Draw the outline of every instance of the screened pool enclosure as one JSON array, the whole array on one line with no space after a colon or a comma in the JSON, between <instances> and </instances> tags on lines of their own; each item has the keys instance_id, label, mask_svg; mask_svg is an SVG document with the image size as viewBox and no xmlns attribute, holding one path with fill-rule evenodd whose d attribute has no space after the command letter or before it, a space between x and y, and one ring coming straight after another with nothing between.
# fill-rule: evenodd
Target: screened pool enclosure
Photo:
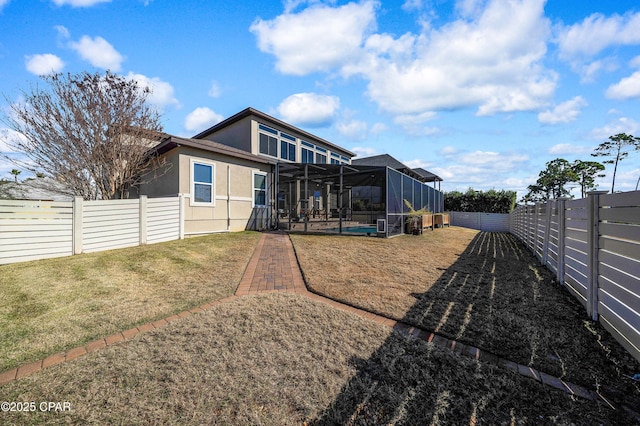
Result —
<instances>
[{"instance_id":1,"label":"screened pool enclosure","mask_svg":"<svg viewBox=\"0 0 640 426\"><path fill-rule=\"evenodd\" d=\"M443 194L420 179L420 175L410 176L387 166L340 165L334 164L302 164L280 163L276 165L275 184L277 195L278 226L283 229L312 232L367 234L387 237L402 234L409 210L404 200L408 201L416 211L424 207L434 213L443 212Z\"/></svg>"}]
</instances>

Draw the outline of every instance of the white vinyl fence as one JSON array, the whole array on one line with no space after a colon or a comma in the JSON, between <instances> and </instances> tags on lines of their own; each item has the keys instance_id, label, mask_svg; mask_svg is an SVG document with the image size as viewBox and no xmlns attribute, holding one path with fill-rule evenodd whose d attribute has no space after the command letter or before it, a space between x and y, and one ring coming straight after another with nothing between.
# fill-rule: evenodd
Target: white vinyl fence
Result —
<instances>
[{"instance_id":1,"label":"white vinyl fence","mask_svg":"<svg viewBox=\"0 0 640 426\"><path fill-rule=\"evenodd\" d=\"M160 198L149 199L144 195L140 199L87 201L77 198L72 202L60 202L5 200L0 200L0 264L5 264L120 248L155 243L183 238L182 221L182 197Z\"/></svg>"},{"instance_id":2,"label":"white vinyl fence","mask_svg":"<svg viewBox=\"0 0 640 426\"><path fill-rule=\"evenodd\" d=\"M599 320L608 331L640 361L640 191L605 195L600 192L591 193L588 198L576 200L555 200L530 206L519 206L511 213L510 222L511 230L557 277L584 306L593 320Z\"/></svg>"},{"instance_id":3,"label":"white vinyl fence","mask_svg":"<svg viewBox=\"0 0 640 426\"><path fill-rule=\"evenodd\" d=\"M489 232L510 232L509 221L509 214L490 213L468 212L450 212L450 225L464 227Z\"/></svg>"}]
</instances>

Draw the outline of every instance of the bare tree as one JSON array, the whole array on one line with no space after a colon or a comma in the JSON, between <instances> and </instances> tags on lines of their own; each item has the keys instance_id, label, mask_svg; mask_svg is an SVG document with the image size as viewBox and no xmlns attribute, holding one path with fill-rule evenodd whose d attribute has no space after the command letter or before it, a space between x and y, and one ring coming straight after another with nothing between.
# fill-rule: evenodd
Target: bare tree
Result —
<instances>
[{"instance_id":1,"label":"bare tree","mask_svg":"<svg viewBox=\"0 0 640 426\"><path fill-rule=\"evenodd\" d=\"M48 178L41 182L56 182L50 190L76 196L89 200L100 199L127 198L130 188L156 176L165 168L163 161L153 154L153 148L164 136L158 112L145 104L150 89L139 87L135 81L107 71L106 73L54 74L42 77L48 87L32 86L30 91L21 91L22 102L10 102L5 94L10 109L2 121L21 136L4 141L12 148L25 156L27 160L10 159L23 169Z\"/></svg>"}]
</instances>

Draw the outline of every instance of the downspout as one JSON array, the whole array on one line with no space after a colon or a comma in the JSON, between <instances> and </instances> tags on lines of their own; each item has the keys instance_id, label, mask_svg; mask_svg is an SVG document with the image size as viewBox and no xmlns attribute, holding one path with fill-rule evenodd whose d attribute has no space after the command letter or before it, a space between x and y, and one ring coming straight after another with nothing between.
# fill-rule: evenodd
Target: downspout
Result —
<instances>
[{"instance_id":1,"label":"downspout","mask_svg":"<svg viewBox=\"0 0 640 426\"><path fill-rule=\"evenodd\" d=\"M343 195L344 197L343 190L343 165L340 165L339 189L339 196L338 200L339 206L338 208L339 212L339 234L342 234L343 222Z\"/></svg>"},{"instance_id":2,"label":"downspout","mask_svg":"<svg viewBox=\"0 0 640 426\"><path fill-rule=\"evenodd\" d=\"M230 231L231 211L231 178L230 165L227 165L227 231Z\"/></svg>"},{"instance_id":3,"label":"downspout","mask_svg":"<svg viewBox=\"0 0 640 426\"><path fill-rule=\"evenodd\" d=\"M304 232L308 232L308 223L310 206L309 205L308 181L308 164L305 164L305 183L304 181L305 189L305 196L307 200L307 204L306 211L304 217Z\"/></svg>"},{"instance_id":4,"label":"downspout","mask_svg":"<svg viewBox=\"0 0 640 426\"><path fill-rule=\"evenodd\" d=\"M270 209L270 214L272 214L271 228L278 229L279 227L278 209L279 197L279 163L275 163L275 173L274 194L275 204L274 208ZM276 216L274 221L273 216Z\"/></svg>"}]
</instances>

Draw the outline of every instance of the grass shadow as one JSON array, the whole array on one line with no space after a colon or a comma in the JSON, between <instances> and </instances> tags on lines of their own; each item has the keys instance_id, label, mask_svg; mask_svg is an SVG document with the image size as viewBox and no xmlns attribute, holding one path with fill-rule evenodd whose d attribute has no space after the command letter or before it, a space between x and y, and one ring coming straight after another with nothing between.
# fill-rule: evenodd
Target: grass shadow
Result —
<instances>
[{"instance_id":1,"label":"grass shadow","mask_svg":"<svg viewBox=\"0 0 640 426\"><path fill-rule=\"evenodd\" d=\"M405 323L484 350L504 358L593 389L605 389L636 409L640 393L637 386L623 378L623 374L638 370L639 364L597 324L589 321L583 308L515 237L509 234L483 232L476 235L458 259L424 292L411 294L416 301L400 320ZM494 423L560 423L582 421L624 424L629 418L585 400L573 399L561 392L491 364L457 356L452 352L417 339L409 339L394 333L368 360L354 360L355 374L336 399L318 419L316 424L424 424L489 422Z\"/></svg>"}]
</instances>

